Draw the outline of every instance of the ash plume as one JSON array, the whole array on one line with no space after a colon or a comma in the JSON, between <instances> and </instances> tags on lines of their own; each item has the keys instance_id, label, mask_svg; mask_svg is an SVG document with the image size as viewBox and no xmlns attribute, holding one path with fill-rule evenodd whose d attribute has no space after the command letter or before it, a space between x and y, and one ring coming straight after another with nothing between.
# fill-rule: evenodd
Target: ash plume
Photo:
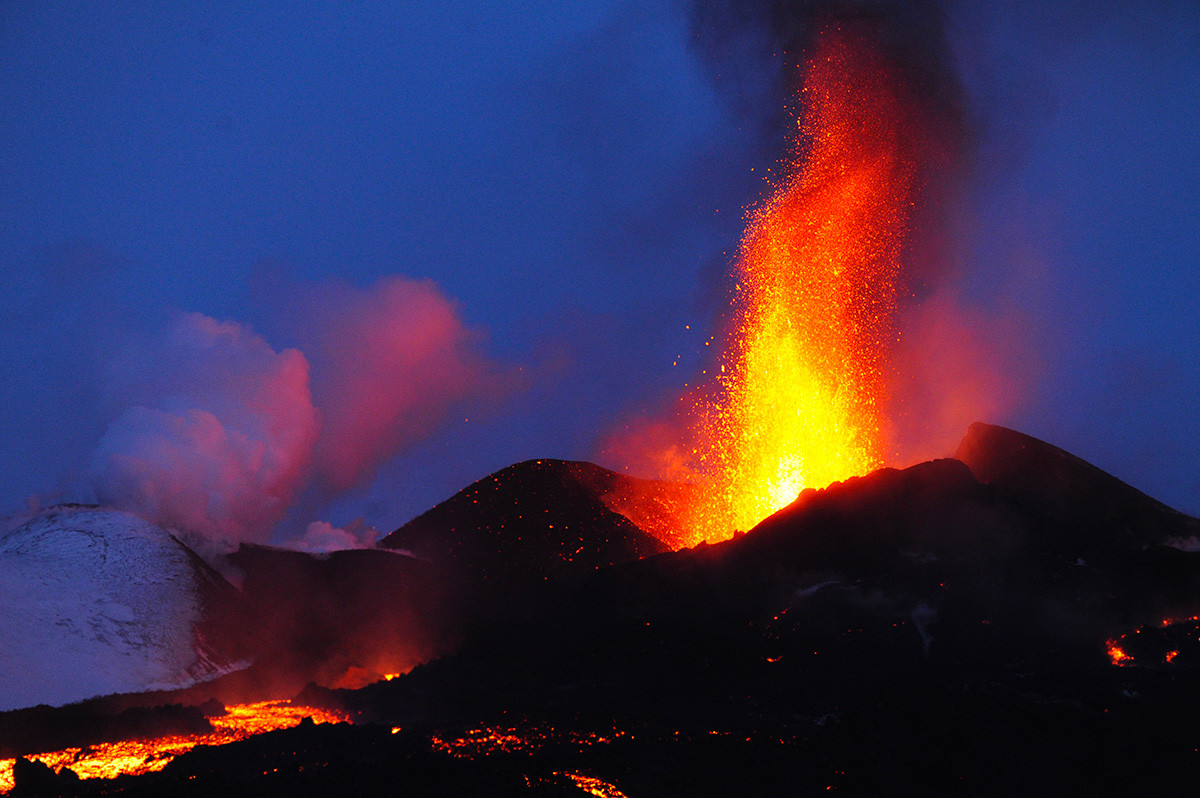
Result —
<instances>
[{"instance_id":1,"label":"ash plume","mask_svg":"<svg viewBox=\"0 0 1200 798\"><path fill-rule=\"evenodd\" d=\"M942 3L932 0L908 0L900 3L883 0L792 0L745 2L734 0L694 0L691 19L694 40L713 83L724 96L744 114L755 118L766 142L781 152L788 144L795 114L795 88L800 66L811 51L822 28L833 25L852 25L869 34L890 64L901 73L903 81L926 114L938 118L948 147L962 151L969 137L965 100L946 35L946 16Z\"/></svg>"},{"instance_id":2,"label":"ash plume","mask_svg":"<svg viewBox=\"0 0 1200 798\"><path fill-rule=\"evenodd\" d=\"M372 547L383 534L377 529L369 526L359 518L343 527L336 527L325 521L314 521L307 525L303 535L289 542L287 547L295 550L318 554L334 551Z\"/></svg>"},{"instance_id":3,"label":"ash plume","mask_svg":"<svg viewBox=\"0 0 1200 798\"><path fill-rule=\"evenodd\" d=\"M692 21L695 37L714 83L728 99L756 119L762 144L779 159L786 155L802 108L798 108L797 81L822 29L845 26L869 41L898 76L897 84L906 92L905 103L918 118L919 128L931 146L921 147L927 160L919 165L922 196L912 223L913 233L905 255L903 279L912 301L918 302L939 290L951 277L955 267L947 231L957 194L961 191L973 136L972 117L947 35L947 16L944 3L933 0L857 0L789 0L742 3L734 0L695 0Z\"/></svg>"},{"instance_id":4,"label":"ash plume","mask_svg":"<svg viewBox=\"0 0 1200 798\"><path fill-rule=\"evenodd\" d=\"M278 323L310 359L313 365L312 395L322 417L322 432L314 451L314 477L330 493L341 493L370 479L381 464L436 430L455 413L470 410L508 392L510 373L483 355L484 333L466 326L456 303L445 295L433 281L391 276L363 289L338 280L315 284L280 284L287 313Z\"/></svg>"}]
</instances>

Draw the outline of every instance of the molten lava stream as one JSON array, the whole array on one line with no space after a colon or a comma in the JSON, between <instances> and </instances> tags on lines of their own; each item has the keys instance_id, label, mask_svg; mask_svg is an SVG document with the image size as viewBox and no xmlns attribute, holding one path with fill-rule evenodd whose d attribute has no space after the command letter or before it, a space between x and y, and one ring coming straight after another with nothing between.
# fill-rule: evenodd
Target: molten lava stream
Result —
<instances>
[{"instance_id":1,"label":"molten lava stream","mask_svg":"<svg viewBox=\"0 0 1200 798\"><path fill-rule=\"evenodd\" d=\"M699 409L699 467L713 488L694 522L695 539L720 539L751 526L796 498L802 488L823 486L880 467L883 455L883 404L887 396L886 359L895 337L894 320L901 255L907 234L908 214L916 195L917 119L904 105L900 84L883 57L861 38L836 28L823 34L806 69L801 98L804 110L796 159L776 192L753 217L741 243L733 329L726 344L715 398Z\"/></svg>"},{"instance_id":2,"label":"molten lava stream","mask_svg":"<svg viewBox=\"0 0 1200 798\"><path fill-rule=\"evenodd\" d=\"M29 755L29 759L41 761L56 770L68 766L82 778L110 778L125 774L137 775L161 770L173 758L199 745L219 745L247 738L256 734L296 726L306 717L312 717L315 722L344 722L348 718L337 713L310 707L293 705L285 701L267 701L251 704L229 706L225 715L211 718L213 732L200 735L180 735L142 740L129 740ZM0 792L12 791L14 759L0 760Z\"/></svg>"}]
</instances>

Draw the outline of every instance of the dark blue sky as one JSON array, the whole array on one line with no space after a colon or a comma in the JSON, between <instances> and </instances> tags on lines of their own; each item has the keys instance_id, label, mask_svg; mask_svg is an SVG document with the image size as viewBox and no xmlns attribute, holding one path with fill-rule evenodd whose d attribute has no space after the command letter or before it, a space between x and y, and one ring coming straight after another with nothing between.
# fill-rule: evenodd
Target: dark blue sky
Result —
<instances>
[{"instance_id":1,"label":"dark blue sky","mask_svg":"<svg viewBox=\"0 0 1200 798\"><path fill-rule=\"evenodd\" d=\"M461 414L422 418L431 435L411 434L368 463L357 489L297 488L287 530L318 519L341 525L357 517L388 530L487 472L528 457L595 458L598 441L633 416L656 413L694 374L725 303L726 271L740 233L743 207L761 197L763 170L781 155L763 126L778 114L747 101L773 97L763 59L725 65L693 45L688 9L680 2L548 3L194 3L4 4L0 11L0 261L6 289L0 297L2 511L16 511L28 498L87 499L95 488L96 447L131 403L174 409L170 390L129 377L131 342L157 341L186 312L238 323L242 342L258 336L275 352L298 346L312 366L314 399L325 417L340 399L331 375L354 372L313 334L373 303L391 276L429 280L459 316L470 353ZM959 269L941 289L972 320L1003 392L979 412L1068 448L1176 507L1199 514L1200 278L1200 8L1191 3L1111 4L949 3L945 27L972 121L974 148L951 234ZM344 297L340 316L319 306L323 291ZM714 77L737 66L751 74L717 86Z\"/></svg>"}]
</instances>

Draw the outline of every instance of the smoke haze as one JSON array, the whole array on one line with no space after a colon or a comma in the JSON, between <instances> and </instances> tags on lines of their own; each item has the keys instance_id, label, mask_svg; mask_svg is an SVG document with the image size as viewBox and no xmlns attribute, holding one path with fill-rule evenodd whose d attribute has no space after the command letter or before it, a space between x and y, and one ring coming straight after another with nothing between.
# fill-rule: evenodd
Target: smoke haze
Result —
<instances>
[{"instance_id":1,"label":"smoke haze","mask_svg":"<svg viewBox=\"0 0 1200 798\"><path fill-rule=\"evenodd\" d=\"M96 493L102 502L134 511L157 523L216 538L263 540L285 513L305 477L318 431L318 419L309 390L309 365L303 354L293 349L276 352L258 334L235 322L220 322L199 314L181 315L161 336L128 347L114 362L109 373L114 401L128 405L102 436L92 462Z\"/></svg>"},{"instance_id":2,"label":"smoke haze","mask_svg":"<svg viewBox=\"0 0 1200 798\"><path fill-rule=\"evenodd\" d=\"M278 522L310 492L326 499L367 483L381 463L436 432L451 412L473 410L482 398L499 397L509 384L507 373L482 354L482 334L464 327L455 305L430 281L391 276L364 290L342 282L290 285L290 297L281 302L304 349L275 350L249 326L196 314L182 314L159 334L127 346L107 370L111 401L122 409L105 431L93 456L91 473L96 494L102 502L138 513L159 524L223 541L266 541ZM368 546L374 539L361 522L340 529L323 520L307 524L298 545L311 550ZM320 507L320 501L305 501L303 507Z\"/></svg>"},{"instance_id":3,"label":"smoke haze","mask_svg":"<svg viewBox=\"0 0 1200 798\"><path fill-rule=\"evenodd\" d=\"M435 432L454 412L470 413L483 400L501 397L508 389L506 372L483 356L484 333L465 327L457 307L432 281L390 276L365 289L338 281L284 288L286 316L280 321L313 363L313 397L322 417L322 432L314 453L314 476L333 493L343 492L371 478L380 464Z\"/></svg>"}]
</instances>

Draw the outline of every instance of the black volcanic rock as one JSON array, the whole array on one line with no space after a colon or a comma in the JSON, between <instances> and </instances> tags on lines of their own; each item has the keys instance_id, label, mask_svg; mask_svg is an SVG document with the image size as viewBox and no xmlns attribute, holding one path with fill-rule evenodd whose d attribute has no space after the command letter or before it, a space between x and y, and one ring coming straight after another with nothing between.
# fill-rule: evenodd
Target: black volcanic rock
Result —
<instances>
[{"instance_id":1,"label":"black volcanic rock","mask_svg":"<svg viewBox=\"0 0 1200 798\"><path fill-rule=\"evenodd\" d=\"M967 465L980 482L991 486L998 495L1053 524L1057 533L1085 552L1093 550L1095 545L1121 544L1125 546L1154 545L1173 539L1184 539L1200 534L1200 521L1177 512L1082 459L1048 443L1003 427L976 422L972 424L954 456Z\"/></svg>"},{"instance_id":2,"label":"black volcanic rock","mask_svg":"<svg viewBox=\"0 0 1200 798\"><path fill-rule=\"evenodd\" d=\"M797 501L733 540L636 559L636 536L607 510L585 464L520 464L471 487L395 534L392 544L462 571L473 601L502 601L510 588L523 594L518 612L498 613L466 627L462 647L399 678L354 690L307 689L303 701L339 707L374 725L303 728L183 756L161 774L97 787L94 794L212 793L244 783L258 795L339 789L364 794L463 794L571 790L570 773L599 777L629 795L850 794L859 795L1190 794L1199 775L1200 620L1200 555L1169 544L1189 537L1198 522L1171 510L1063 451L1009 430L974 426L956 458L879 471L801 495ZM489 752L472 757L452 745L466 735L492 744ZM1131 658L1118 668L1108 654L1109 640L1122 642ZM561 557L562 539L585 545L574 561Z\"/></svg>"},{"instance_id":3,"label":"black volcanic rock","mask_svg":"<svg viewBox=\"0 0 1200 798\"><path fill-rule=\"evenodd\" d=\"M522 462L483 478L380 540L380 546L410 551L419 557L460 566L470 575L483 581L536 580L566 576L666 551L668 547L621 513L614 512L603 498L619 483L643 483L588 463L546 459Z\"/></svg>"},{"instance_id":4,"label":"black volcanic rock","mask_svg":"<svg viewBox=\"0 0 1200 798\"><path fill-rule=\"evenodd\" d=\"M224 707L168 705L149 707L130 707L117 711L109 700L100 699L56 708L41 706L0 713L0 758L86 746L94 743L175 735L202 734L213 731L207 717L225 712Z\"/></svg>"},{"instance_id":5,"label":"black volcanic rock","mask_svg":"<svg viewBox=\"0 0 1200 798\"><path fill-rule=\"evenodd\" d=\"M393 551L374 549L346 550L317 555L244 543L228 562L244 574L241 589L252 617L243 631L255 659L237 692L292 695L310 680L327 685L365 683L386 674L402 672L452 650L461 632L461 597L455 580L438 565Z\"/></svg>"},{"instance_id":6,"label":"black volcanic rock","mask_svg":"<svg viewBox=\"0 0 1200 798\"><path fill-rule=\"evenodd\" d=\"M14 787L10 794L14 796L41 796L56 795L61 793L61 786L59 777L50 767L39 761L18 757L13 767Z\"/></svg>"},{"instance_id":7,"label":"black volcanic rock","mask_svg":"<svg viewBox=\"0 0 1200 798\"><path fill-rule=\"evenodd\" d=\"M958 460L946 459L922 463L903 470L887 468L831 485L823 490L806 490L795 502L761 522L735 545L743 556L756 556L803 570L828 569L852 569L861 575L892 570L903 562L925 560L975 561L1002 558L1019 545L1025 530L1021 520L977 482L968 468Z\"/></svg>"},{"instance_id":8,"label":"black volcanic rock","mask_svg":"<svg viewBox=\"0 0 1200 798\"><path fill-rule=\"evenodd\" d=\"M1111 669L1104 647L1109 636L1200 610L1200 556L1163 545L1197 523L1136 492L1084 462L1068 457L1051 469L982 485L965 462L948 459L880 471L802 494L797 501L733 540L602 568L584 579L547 587L527 616L481 631L456 655L377 690L395 695L394 719L453 717L517 706L548 713L598 706L642 718L651 710L669 716L729 718L748 707L789 706L812 715L865 701L888 701L888 690L908 690L928 680L1011 679L1018 673L1075 674L1085 683ZM1009 440L1002 435L996 448L977 438L971 462L1005 462ZM1074 504L1065 507L1039 499L1054 492L1037 477L1042 474L1073 491ZM1120 514L1094 512L1117 494ZM1030 438L1023 451L1056 451ZM729 706L726 696L744 693L746 700Z\"/></svg>"}]
</instances>

